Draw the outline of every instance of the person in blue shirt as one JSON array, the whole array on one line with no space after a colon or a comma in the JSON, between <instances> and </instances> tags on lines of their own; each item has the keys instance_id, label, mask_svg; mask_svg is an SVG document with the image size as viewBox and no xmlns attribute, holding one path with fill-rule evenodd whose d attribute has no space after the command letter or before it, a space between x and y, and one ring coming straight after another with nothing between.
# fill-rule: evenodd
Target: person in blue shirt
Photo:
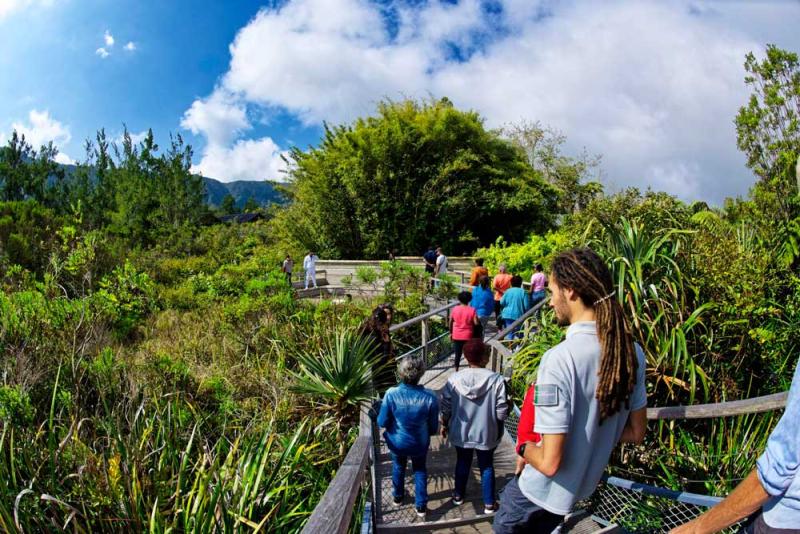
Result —
<instances>
[{"instance_id":1,"label":"person in blue shirt","mask_svg":"<svg viewBox=\"0 0 800 534\"><path fill-rule=\"evenodd\" d=\"M769 438L764 452L757 461L755 469L721 502L694 520L672 530L670 534L694 534L717 532L749 516L750 516L742 531L748 534L800 534L800 364L795 371L784 413Z\"/></svg>"},{"instance_id":2,"label":"person in blue shirt","mask_svg":"<svg viewBox=\"0 0 800 534\"><path fill-rule=\"evenodd\" d=\"M530 301L527 294L522 288L522 278L518 275L512 276L511 287L503 295L500 302L501 312L501 318L503 321L503 328L508 326L524 314L529 308ZM507 334L506 339L512 340L519 329L518 327Z\"/></svg>"},{"instance_id":3,"label":"person in blue shirt","mask_svg":"<svg viewBox=\"0 0 800 534\"><path fill-rule=\"evenodd\" d=\"M470 302L470 306L476 309L476 312L481 325L481 338L485 337L485 331L492 314L494 313L494 296L490 286L490 278L485 275L478 278L478 285L473 288L472 293L472 299Z\"/></svg>"},{"instance_id":4,"label":"person in blue shirt","mask_svg":"<svg viewBox=\"0 0 800 534\"><path fill-rule=\"evenodd\" d=\"M378 425L385 429L384 438L391 454L393 464L392 477L394 504L399 506L403 501L406 464L410 457L415 481L415 506L418 517L425 517L428 503L426 458L431 436L437 434L439 429L439 404L436 394L420 385L419 382L425 371L425 362L422 358L405 357L399 361L397 373L401 384L391 388L384 395L377 421Z\"/></svg>"}]
</instances>

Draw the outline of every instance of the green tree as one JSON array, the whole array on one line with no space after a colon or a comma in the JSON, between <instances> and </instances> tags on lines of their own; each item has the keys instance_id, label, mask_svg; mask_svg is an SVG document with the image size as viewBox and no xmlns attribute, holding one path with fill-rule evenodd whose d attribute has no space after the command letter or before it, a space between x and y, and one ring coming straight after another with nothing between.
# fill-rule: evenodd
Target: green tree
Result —
<instances>
[{"instance_id":1,"label":"green tree","mask_svg":"<svg viewBox=\"0 0 800 534\"><path fill-rule=\"evenodd\" d=\"M251 213L256 212L262 207L252 196L248 198L243 208L243 212L247 213Z\"/></svg>"},{"instance_id":2,"label":"green tree","mask_svg":"<svg viewBox=\"0 0 800 534\"><path fill-rule=\"evenodd\" d=\"M227 194L222 200L219 209L221 214L226 215L234 214L238 212L236 205L236 200L231 194Z\"/></svg>"},{"instance_id":3,"label":"green tree","mask_svg":"<svg viewBox=\"0 0 800 534\"><path fill-rule=\"evenodd\" d=\"M54 161L59 151L51 142L42 146L38 152L27 142L24 135L19 135L15 130L5 146L0 148L0 201L17 201L32 199L47 205L51 207L60 203L63 197L62 192L64 186L65 174L63 168Z\"/></svg>"},{"instance_id":4,"label":"green tree","mask_svg":"<svg viewBox=\"0 0 800 534\"><path fill-rule=\"evenodd\" d=\"M745 82L752 92L747 104L740 109L735 121L737 133L737 144L747 157L747 164L760 179L760 193L767 196L766 200L778 207L782 216L788 215L792 199L797 195L799 186L794 168L800 153L800 65L797 54L768 44L765 58L760 63L752 52L747 54L744 66L747 72Z\"/></svg>"},{"instance_id":5,"label":"green tree","mask_svg":"<svg viewBox=\"0 0 800 534\"><path fill-rule=\"evenodd\" d=\"M441 243L449 253L459 253L492 243L500 233L512 240L522 239L531 231L544 231L551 228L556 217L557 191L533 170L519 151L496 132L487 131L478 113L456 110L447 99L420 103L409 101L379 103L376 116L359 119L352 124L326 128L321 144L305 152L296 149L291 152L290 186L283 191L294 201L276 216L277 231L299 248L314 248L327 257L382 257L388 245L402 254L416 254L431 242Z\"/></svg>"},{"instance_id":6,"label":"green tree","mask_svg":"<svg viewBox=\"0 0 800 534\"><path fill-rule=\"evenodd\" d=\"M559 206L567 213L574 213L583 209L603 192L601 183L589 179L591 171L598 168L601 156L589 156L585 151L577 159L562 154L562 147L566 140L566 135L556 130L542 126L539 122L522 121L504 126L501 131L503 136L522 152L532 168L559 192Z\"/></svg>"}]
</instances>

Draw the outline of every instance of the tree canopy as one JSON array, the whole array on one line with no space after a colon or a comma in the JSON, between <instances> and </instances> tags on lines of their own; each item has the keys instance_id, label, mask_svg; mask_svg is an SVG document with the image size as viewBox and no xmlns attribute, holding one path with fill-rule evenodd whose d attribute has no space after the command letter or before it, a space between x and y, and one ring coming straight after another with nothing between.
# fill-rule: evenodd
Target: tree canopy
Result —
<instances>
[{"instance_id":1,"label":"tree canopy","mask_svg":"<svg viewBox=\"0 0 800 534\"><path fill-rule=\"evenodd\" d=\"M383 257L388 246L400 254L418 254L427 244L440 243L448 253L462 253L493 242L500 234L511 240L521 239L532 231L542 232L552 227L558 212L558 192L527 161L523 152L496 132L487 130L477 112L457 110L447 99L423 102L380 102L375 116L359 119L352 124L326 128L321 145L307 151L293 150L291 154L290 186L285 191L294 201L277 215L276 223L280 231L291 241L304 248L312 248L329 257L362 258Z\"/></svg>"}]
</instances>

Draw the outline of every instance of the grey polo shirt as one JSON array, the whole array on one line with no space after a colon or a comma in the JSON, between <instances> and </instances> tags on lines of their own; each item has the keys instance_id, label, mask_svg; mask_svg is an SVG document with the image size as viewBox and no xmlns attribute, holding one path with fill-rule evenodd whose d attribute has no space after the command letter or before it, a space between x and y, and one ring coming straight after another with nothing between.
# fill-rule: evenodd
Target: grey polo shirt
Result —
<instances>
[{"instance_id":1,"label":"grey polo shirt","mask_svg":"<svg viewBox=\"0 0 800 534\"><path fill-rule=\"evenodd\" d=\"M646 407L645 372L645 359L641 347L635 346L639 363L636 384L631 397L630 408L622 410L599 424L599 404L595 399L601 350L594 321L573 323L567 330L565 340L545 353L540 364L536 383L534 432L545 434L567 434L562 461L556 474L551 479L527 464L519 479L520 490L531 502L552 513L562 515L569 513L576 502L589 497L599 483L612 451L618 442L631 411Z\"/></svg>"}]
</instances>

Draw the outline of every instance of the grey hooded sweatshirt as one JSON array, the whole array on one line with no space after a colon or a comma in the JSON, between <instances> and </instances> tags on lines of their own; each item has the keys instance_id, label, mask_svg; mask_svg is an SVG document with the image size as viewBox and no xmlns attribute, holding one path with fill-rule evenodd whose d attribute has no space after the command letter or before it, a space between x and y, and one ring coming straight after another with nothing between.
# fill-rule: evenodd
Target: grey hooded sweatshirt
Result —
<instances>
[{"instance_id":1,"label":"grey hooded sweatshirt","mask_svg":"<svg viewBox=\"0 0 800 534\"><path fill-rule=\"evenodd\" d=\"M441 403L442 420L447 423L449 438L452 444L457 447L490 450L496 448L502 436L502 425L508 414L509 405L505 382L501 375L484 368L466 368L450 376L442 392Z\"/></svg>"}]
</instances>

